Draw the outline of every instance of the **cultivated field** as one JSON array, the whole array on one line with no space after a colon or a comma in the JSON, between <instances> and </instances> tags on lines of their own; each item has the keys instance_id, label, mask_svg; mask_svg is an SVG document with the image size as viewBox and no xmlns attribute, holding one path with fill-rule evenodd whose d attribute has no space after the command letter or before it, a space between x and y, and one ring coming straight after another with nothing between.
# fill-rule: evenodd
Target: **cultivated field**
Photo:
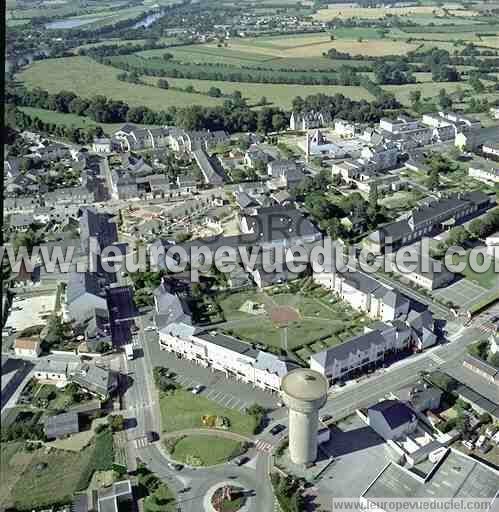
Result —
<instances>
[{"instance_id":1,"label":"cultivated field","mask_svg":"<svg viewBox=\"0 0 499 512\"><path fill-rule=\"evenodd\" d=\"M433 6L419 6L395 8L389 8L381 7L377 8L345 7L339 5L332 8L324 9L319 10L314 16L314 18L323 21L330 21L336 18L340 18L345 19L350 18L379 19L385 17L386 15L399 16L421 15L429 17L442 16L446 14L444 10ZM478 15L478 12L473 10L457 9L449 11L452 16L469 17Z\"/></svg>"},{"instance_id":2,"label":"cultivated field","mask_svg":"<svg viewBox=\"0 0 499 512\"><path fill-rule=\"evenodd\" d=\"M283 58L295 58L318 57L333 48L340 52L349 53L353 55L380 56L406 53L417 48L419 44L381 39L377 39L375 44L368 40L340 39L331 41L328 35L321 35L314 38L310 37L281 38L281 37L245 40L230 43L229 47L236 50L245 51L270 57Z\"/></svg>"},{"instance_id":3,"label":"cultivated field","mask_svg":"<svg viewBox=\"0 0 499 512\"><path fill-rule=\"evenodd\" d=\"M202 104L206 106L220 105L222 100L183 92L164 90L143 85L137 85L119 81L116 77L120 72L120 70L100 64L87 57L69 57L71 58L49 59L35 62L18 75L19 80L25 83L28 88L40 87L52 93L64 90L70 91L87 98L92 96L105 94L110 98L123 100L132 106L146 106L155 110L165 110L170 106L182 107L194 104Z\"/></svg>"}]
</instances>

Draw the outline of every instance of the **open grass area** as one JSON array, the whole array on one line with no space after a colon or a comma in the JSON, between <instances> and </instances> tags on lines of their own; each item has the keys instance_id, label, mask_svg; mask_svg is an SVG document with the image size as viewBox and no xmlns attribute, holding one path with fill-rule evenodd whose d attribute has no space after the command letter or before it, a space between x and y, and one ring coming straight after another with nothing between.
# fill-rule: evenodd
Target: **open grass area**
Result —
<instances>
[{"instance_id":1,"label":"open grass area","mask_svg":"<svg viewBox=\"0 0 499 512\"><path fill-rule=\"evenodd\" d=\"M415 90L420 91L423 99L427 98L428 99L434 98L438 96L440 89L445 89L448 94L461 90L466 90L470 88L469 84L466 82L427 82L423 83L398 85L384 85L383 89L394 94L397 100L398 100L405 105L410 105L410 93Z\"/></svg>"},{"instance_id":2,"label":"open grass area","mask_svg":"<svg viewBox=\"0 0 499 512\"><path fill-rule=\"evenodd\" d=\"M1 468L0 489L0 509L7 509L13 506L13 501L11 495L11 491L21 477L24 470L30 463L32 458L32 454L24 451L24 442L10 442L8 443L2 443L0 451L0 464Z\"/></svg>"},{"instance_id":3,"label":"open grass area","mask_svg":"<svg viewBox=\"0 0 499 512\"><path fill-rule=\"evenodd\" d=\"M89 97L103 94L111 98L125 101L132 106L146 106L155 110L164 110L171 106L181 107L196 104L202 104L206 106L213 106L222 104L223 100L176 91L164 90L143 85L137 85L119 81L116 77L120 70L98 63L87 57L67 57L69 58L48 59L35 62L18 75L18 79L24 83L29 88L39 87L53 93L63 90L71 91L83 97Z\"/></svg>"},{"instance_id":4,"label":"open grass area","mask_svg":"<svg viewBox=\"0 0 499 512\"><path fill-rule=\"evenodd\" d=\"M268 84L218 81L210 80L178 79L166 77L168 83L172 86L182 88L192 85L196 91L206 92L212 87L217 87L225 94L229 95L236 91L241 91L243 97L247 100L249 105L258 103L262 96L266 97L269 104L287 109L291 108L294 97L301 95L304 96L321 93L331 95L338 94L342 94L355 100L359 100L364 99L369 100L373 99L372 95L362 87L354 86L332 86L285 84ZM204 104L204 98L211 99L206 96L192 95L192 104ZM149 82L153 84L158 81L156 77L143 77L144 82Z\"/></svg>"},{"instance_id":5,"label":"open grass area","mask_svg":"<svg viewBox=\"0 0 499 512\"><path fill-rule=\"evenodd\" d=\"M94 471L110 469L113 461L112 452L112 435L110 431L105 431L98 435L93 443L78 453L55 449L48 450L44 448L39 449L29 454L29 463L19 464L19 469L13 468L19 475L12 490L12 500L18 510L30 510L36 507L49 505L55 503L70 503L73 492L86 488ZM25 455L18 452L17 457Z\"/></svg>"},{"instance_id":6,"label":"open grass area","mask_svg":"<svg viewBox=\"0 0 499 512\"><path fill-rule=\"evenodd\" d=\"M34 118L37 117L42 121L48 123L54 123L58 125L62 125L77 128L87 128L95 126L101 126L104 131L108 134L110 134L120 127L121 127L123 123L114 124L98 123L87 117L79 116L75 114L67 113L61 113L48 110L31 107L19 107L19 110Z\"/></svg>"},{"instance_id":7,"label":"open grass area","mask_svg":"<svg viewBox=\"0 0 499 512\"><path fill-rule=\"evenodd\" d=\"M180 462L190 464L191 456L199 460L201 466L210 466L223 463L233 458L240 448L241 443L237 441L220 437L204 435L189 435L179 440L175 445L172 455L174 459Z\"/></svg>"},{"instance_id":8,"label":"open grass area","mask_svg":"<svg viewBox=\"0 0 499 512\"><path fill-rule=\"evenodd\" d=\"M195 395L188 391L180 390L171 395L162 395L160 398L160 404L163 432L173 432L186 429L204 427L202 420L202 416L222 416L228 418L230 425L229 430L235 432L245 435L252 435L256 425L253 417L232 409L226 408L211 400L203 396Z\"/></svg>"},{"instance_id":9,"label":"open grass area","mask_svg":"<svg viewBox=\"0 0 499 512\"><path fill-rule=\"evenodd\" d=\"M478 256L477 260L478 264L482 265L488 269L484 272L480 272L472 268L470 264L470 258L471 250L468 250L464 256L460 257L454 254L453 261L456 264L465 262L466 266L462 272L462 275L469 280L485 288L490 289L499 287L499 276L495 269L496 260L486 255L484 257Z\"/></svg>"},{"instance_id":10,"label":"open grass area","mask_svg":"<svg viewBox=\"0 0 499 512\"><path fill-rule=\"evenodd\" d=\"M295 290L294 286L289 292L269 294L268 292L244 291L219 297L217 301L221 308L226 322L217 327L230 335L271 348L295 351L306 345L321 344L320 350L338 344L363 328L366 319L359 313L354 311L346 304L335 299L332 294L320 288ZM275 322L282 312L282 305L295 313L286 325ZM251 303L260 305L254 309L258 314L249 312L248 307Z\"/></svg>"}]
</instances>

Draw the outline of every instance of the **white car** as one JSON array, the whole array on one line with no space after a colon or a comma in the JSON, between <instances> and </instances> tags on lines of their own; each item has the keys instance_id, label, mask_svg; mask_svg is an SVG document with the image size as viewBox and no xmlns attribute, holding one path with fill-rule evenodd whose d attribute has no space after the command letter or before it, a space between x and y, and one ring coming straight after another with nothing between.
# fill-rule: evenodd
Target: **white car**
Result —
<instances>
[{"instance_id":1,"label":"white car","mask_svg":"<svg viewBox=\"0 0 499 512\"><path fill-rule=\"evenodd\" d=\"M201 385L197 385L193 388L192 388L191 392L196 395L200 393L205 387L206 386Z\"/></svg>"},{"instance_id":2,"label":"white car","mask_svg":"<svg viewBox=\"0 0 499 512\"><path fill-rule=\"evenodd\" d=\"M152 326L147 326L144 330L148 332L151 331L155 331L156 329L156 327L151 325Z\"/></svg>"}]
</instances>

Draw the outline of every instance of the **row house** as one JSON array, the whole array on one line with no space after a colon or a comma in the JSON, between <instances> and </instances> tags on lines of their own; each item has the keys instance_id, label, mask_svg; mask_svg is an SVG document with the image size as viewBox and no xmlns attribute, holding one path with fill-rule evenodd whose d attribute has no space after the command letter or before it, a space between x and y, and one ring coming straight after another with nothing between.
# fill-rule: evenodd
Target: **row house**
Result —
<instances>
[{"instance_id":1,"label":"row house","mask_svg":"<svg viewBox=\"0 0 499 512\"><path fill-rule=\"evenodd\" d=\"M330 126L333 120L330 111L312 111L303 112L293 111L290 118L290 129L293 130L304 131L309 129L320 128Z\"/></svg>"},{"instance_id":2,"label":"row house","mask_svg":"<svg viewBox=\"0 0 499 512\"><path fill-rule=\"evenodd\" d=\"M167 147L169 143L169 129L165 127L153 128L142 128L132 124L127 123L113 134L113 142L115 141L121 145L121 150L129 152L129 151L149 149L158 149Z\"/></svg>"},{"instance_id":3,"label":"row house","mask_svg":"<svg viewBox=\"0 0 499 512\"><path fill-rule=\"evenodd\" d=\"M199 131L188 131L176 130L169 134L169 139L170 145L173 151L178 152L183 152L192 153L195 151L200 149L208 151L218 145L223 144L228 142L229 138L225 131L214 131L212 132L207 130Z\"/></svg>"},{"instance_id":4,"label":"row house","mask_svg":"<svg viewBox=\"0 0 499 512\"><path fill-rule=\"evenodd\" d=\"M365 244L374 252L378 254L383 253L387 245L391 245L394 249L417 242L422 238L431 235L444 229L461 223L486 211L494 206L495 202L493 197L481 192L470 192L462 194L455 194L434 200L411 211L406 218L386 224L366 237Z\"/></svg>"},{"instance_id":5,"label":"row house","mask_svg":"<svg viewBox=\"0 0 499 512\"><path fill-rule=\"evenodd\" d=\"M475 164L469 167L468 176L488 184L492 184L499 183L499 165L483 165Z\"/></svg>"}]
</instances>

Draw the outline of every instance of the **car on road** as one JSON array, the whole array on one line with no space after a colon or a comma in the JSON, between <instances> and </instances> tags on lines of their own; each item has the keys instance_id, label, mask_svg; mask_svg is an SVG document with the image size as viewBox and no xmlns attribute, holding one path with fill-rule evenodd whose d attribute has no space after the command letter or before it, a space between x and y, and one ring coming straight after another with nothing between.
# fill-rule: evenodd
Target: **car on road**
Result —
<instances>
[{"instance_id":1,"label":"car on road","mask_svg":"<svg viewBox=\"0 0 499 512\"><path fill-rule=\"evenodd\" d=\"M152 325L145 327L144 331L148 332L151 331L155 331L156 329L156 327Z\"/></svg>"},{"instance_id":2,"label":"car on road","mask_svg":"<svg viewBox=\"0 0 499 512\"><path fill-rule=\"evenodd\" d=\"M151 431L147 431L145 434L145 436L148 442L151 443L156 441L159 440L159 434L158 436L157 432Z\"/></svg>"},{"instance_id":3,"label":"car on road","mask_svg":"<svg viewBox=\"0 0 499 512\"><path fill-rule=\"evenodd\" d=\"M191 393L196 395L198 394L205 389L205 386L201 385L196 385L196 386L192 388Z\"/></svg>"},{"instance_id":4,"label":"car on road","mask_svg":"<svg viewBox=\"0 0 499 512\"><path fill-rule=\"evenodd\" d=\"M178 463L169 462L168 465L169 468L174 471L179 471L183 469L183 465Z\"/></svg>"},{"instance_id":5,"label":"car on road","mask_svg":"<svg viewBox=\"0 0 499 512\"><path fill-rule=\"evenodd\" d=\"M325 422L330 420L332 419L332 415L328 414L323 414L325 415L320 416L320 418L319 418L321 422Z\"/></svg>"},{"instance_id":6,"label":"car on road","mask_svg":"<svg viewBox=\"0 0 499 512\"><path fill-rule=\"evenodd\" d=\"M278 424L276 425L270 429L270 433L275 436L276 435L277 435L286 429L286 427L285 426L281 424Z\"/></svg>"},{"instance_id":7,"label":"car on road","mask_svg":"<svg viewBox=\"0 0 499 512\"><path fill-rule=\"evenodd\" d=\"M237 458L234 460L234 464L238 466L241 466L245 464L250 460L249 457L244 456L242 457Z\"/></svg>"}]
</instances>

